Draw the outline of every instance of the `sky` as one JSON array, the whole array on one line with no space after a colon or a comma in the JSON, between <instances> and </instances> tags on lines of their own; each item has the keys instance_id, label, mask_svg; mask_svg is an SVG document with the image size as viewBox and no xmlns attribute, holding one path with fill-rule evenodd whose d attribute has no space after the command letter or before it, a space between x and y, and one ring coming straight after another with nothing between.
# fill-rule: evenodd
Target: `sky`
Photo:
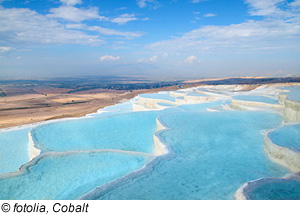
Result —
<instances>
[{"instance_id":1,"label":"sky","mask_svg":"<svg viewBox=\"0 0 300 215\"><path fill-rule=\"evenodd\" d=\"M120 0L0 0L0 78L15 77L61 77L89 75L105 75L138 76L157 78L197 78L220 77L255 76L300 76L300 0Z\"/></svg>"}]
</instances>

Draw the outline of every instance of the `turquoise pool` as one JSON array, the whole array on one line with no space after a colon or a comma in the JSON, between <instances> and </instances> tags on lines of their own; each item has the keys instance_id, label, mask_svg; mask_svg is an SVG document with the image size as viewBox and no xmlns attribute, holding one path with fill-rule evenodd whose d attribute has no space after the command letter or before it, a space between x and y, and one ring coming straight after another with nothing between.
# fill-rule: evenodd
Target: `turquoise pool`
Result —
<instances>
[{"instance_id":1,"label":"turquoise pool","mask_svg":"<svg viewBox=\"0 0 300 215\"><path fill-rule=\"evenodd\" d=\"M228 104L231 102L228 100L224 100L222 101L218 101L205 103L199 104L182 105L178 106L178 108L183 110L185 111L202 112L207 112L207 108L221 106L223 104Z\"/></svg>"},{"instance_id":2,"label":"turquoise pool","mask_svg":"<svg viewBox=\"0 0 300 215\"><path fill-rule=\"evenodd\" d=\"M287 147L297 151L300 152L300 125L298 124L294 125L287 125L279 128L269 133L268 135L272 142L280 146Z\"/></svg>"},{"instance_id":3,"label":"turquoise pool","mask_svg":"<svg viewBox=\"0 0 300 215\"><path fill-rule=\"evenodd\" d=\"M277 100L273 98L262 96L245 95L236 95L238 96L234 96L231 98L238 100L254 102L259 102L271 104L278 104L278 100Z\"/></svg>"},{"instance_id":4,"label":"turquoise pool","mask_svg":"<svg viewBox=\"0 0 300 215\"><path fill-rule=\"evenodd\" d=\"M172 153L159 158L145 169L145 171L104 190L95 191L92 196L97 199L233 199L236 191L240 186L249 181L262 177L268 177L272 176L281 177L286 174L288 170L270 161L263 151L263 135L259 132L264 129L274 128L280 125L282 118L276 114L261 112L244 112L236 111L214 112L199 111L199 105L194 105L187 111L182 111L165 115L160 118L172 129L160 133L160 137L170 146ZM209 104L204 104L205 108ZM214 101L211 105L215 105Z\"/></svg>"},{"instance_id":5,"label":"turquoise pool","mask_svg":"<svg viewBox=\"0 0 300 215\"><path fill-rule=\"evenodd\" d=\"M245 194L248 199L255 200L300 200L300 181L299 181L292 179L283 179L267 178L265 179L261 179L251 183L250 184L246 190L245 188Z\"/></svg>"},{"instance_id":6,"label":"turquoise pool","mask_svg":"<svg viewBox=\"0 0 300 215\"><path fill-rule=\"evenodd\" d=\"M290 90L290 92L284 92L282 93L287 95L287 99L295 101L300 102L300 86L289 86L291 87L287 87L281 88L285 90Z\"/></svg>"},{"instance_id":7,"label":"turquoise pool","mask_svg":"<svg viewBox=\"0 0 300 215\"><path fill-rule=\"evenodd\" d=\"M164 103L160 102L161 103L157 103L158 105L166 107L171 107L175 105L173 105L168 103Z\"/></svg>"},{"instance_id":8,"label":"turquoise pool","mask_svg":"<svg viewBox=\"0 0 300 215\"><path fill-rule=\"evenodd\" d=\"M120 104L116 104L111 106L106 107L103 109L99 110L99 112L93 114L89 114L89 116L96 118L97 117L111 116L123 114L130 113L133 111L131 100Z\"/></svg>"},{"instance_id":9,"label":"turquoise pool","mask_svg":"<svg viewBox=\"0 0 300 215\"><path fill-rule=\"evenodd\" d=\"M36 147L42 150L42 152L51 151L64 152L68 151L81 150L106 149L115 149L129 151L135 151L139 152L152 153L154 149L153 144L153 135L156 129L156 119L158 112L141 112L124 114L105 117L89 118L74 120L61 121L56 123L52 123L36 127L32 130L32 134Z\"/></svg>"},{"instance_id":10,"label":"turquoise pool","mask_svg":"<svg viewBox=\"0 0 300 215\"><path fill-rule=\"evenodd\" d=\"M186 96L190 96L203 97L207 97L209 96L198 92L191 92L186 94L188 95Z\"/></svg>"},{"instance_id":11,"label":"turquoise pool","mask_svg":"<svg viewBox=\"0 0 300 215\"><path fill-rule=\"evenodd\" d=\"M140 168L146 163L148 158L143 156L117 153L99 153L92 152L88 153L84 153L64 155L49 155L39 159L34 165L32 163L28 165L26 169L23 169L24 172L16 176L12 175L4 176L0 177L0 199L4 199L8 200L13 199L76 199L95 188L99 186L122 177L131 172Z\"/></svg>"},{"instance_id":12,"label":"turquoise pool","mask_svg":"<svg viewBox=\"0 0 300 215\"><path fill-rule=\"evenodd\" d=\"M152 99L158 99L165 100L173 102L175 102L175 97L170 96L170 94L168 93L155 93L153 94L143 94L139 95L140 97Z\"/></svg>"},{"instance_id":13,"label":"turquoise pool","mask_svg":"<svg viewBox=\"0 0 300 215\"><path fill-rule=\"evenodd\" d=\"M23 164L29 161L28 144L28 133L30 129L31 128L26 128L22 129L14 130L10 131L6 131L0 132L0 174L18 171L19 167Z\"/></svg>"}]
</instances>

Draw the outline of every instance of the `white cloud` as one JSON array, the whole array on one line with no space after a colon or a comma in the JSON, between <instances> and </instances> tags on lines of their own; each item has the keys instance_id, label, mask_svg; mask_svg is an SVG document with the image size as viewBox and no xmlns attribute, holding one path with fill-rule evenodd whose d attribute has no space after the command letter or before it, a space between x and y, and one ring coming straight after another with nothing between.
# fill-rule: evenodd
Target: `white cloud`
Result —
<instances>
[{"instance_id":1,"label":"white cloud","mask_svg":"<svg viewBox=\"0 0 300 215\"><path fill-rule=\"evenodd\" d=\"M59 1L66 5L71 5L82 4L82 0L61 0Z\"/></svg>"},{"instance_id":2,"label":"white cloud","mask_svg":"<svg viewBox=\"0 0 300 215\"><path fill-rule=\"evenodd\" d=\"M27 8L13 8L7 9L0 6L0 45L8 47L15 43L24 44L83 44L98 45L106 42L98 35L121 36L130 39L142 36L142 33L138 32L126 32L105 28L98 26L90 26L81 23L65 24L60 23L55 16L43 15ZM82 9L79 13L85 15L79 16L71 13L71 14L66 15L65 19L76 21L80 21L84 19L100 18L98 15L97 9L91 8L86 10L91 13L84 14ZM94 31L93 36L88 34L93 31ZM0 51L4 52L4 47Z\"/></svg>"},{"instance_id":3,"label":"white cloud","mask_svg":"<svg viewBox=\"0 0 300 215\"><path fill-rule=\"evenodd\" d=\"M81 9L71 6L61 6L57 8L51 8L50 11L51 14L48 14L49 17L56 18L60 18L68 21L77 22L81 22L85 20L97 19L102 20L107 20L107 18L103 16L99 16L97 7L93 7L86 9Z\"/></svg>"},{"instance_id":4,"label":"white cloud","mask_svg":"<svg viewBox=\"0 0 300 215\"><path fill-rule=\"evenodd\" d=\"M106 55L101 57L100 57L99 61L101 62L106 61L116 61L120 59L120 57L119 56L113 57L115 56Z\"/></svg>"},{"instance_id":5,"label":"white cloud","mask_svg":"<svg viewBox=\"0 0 300 215\"><path fill-rule=\"evenodd\" d=\"M193 3L197 3L205 1L208 1L206 0L194 0L190 1Z\"/></svg>"},{"instance_id":6,"label":"white cloud","mask_svg":"<svg viewBox=\"0 0 300 215\"><path fill-rule=\"evenodd\" d=\"M289 51L294 50L300 51L300 47L299 43L300 39L300 12L294 7L285 8L278 5L283 0L268 0L264 1L258 0L247 0L247 3L250 4L252 15L262 14L266 17L258 21L248 20L239 24L233 24L225 26L219 26L215 25L205 26L186 33L179 37L174 37L173 39L157 42L149 45L148 48L154 49L160 53L167 51L169 52L185 54L191 53L200 54L204 54L208 52L212 53L247 53L250 51L255 52L259 52L262 50L272 50L272 52L279 50L285 50Z\"/></svg>"},{"instance_id":7,"label":"white cloud","mask_svg":"<svg viewBox=\"0 0 300 215\"><path fill-rule=\"evenodd\" d=\"M14 48L10 47L0 47L0 52L6 52L14 50Z\"/></svg>"},{"instance_id":8,"label":"white cloud","mask_svg":"<svg viewBox=\"0 0 300 215\"><path fill-rule=\"evenodd\" d=\"M16 8L6 9L0 6L0 40L2 44L20 43L41 44L91 44L96 45L105 42L98 37L100 36L89 35L84 32L75 30L66 29L64 25L60 23L55 20L48 17L40 14L35 11L25 8Z\"/></svg>"},{"instance_id":9,"label":"white cloud","mask_svg":"<svg viewBox=\"0 0 300 215\"><path fill-rule=\"evenodd\" d=\"M199 59L195 56L192 55L188 57L183 61L186 63L192 64L196 62L200 62L200 60L197 60Z\"/></svg>"},{"instance_id":10,"label":"white cloud","mask_svg":"<svg viewBox=\"0 0 300 215\"><path fill-rule=\"evenodd\" d=\"M276 16L280 15L281 16L285 16L289 14L278 6L285 4L287 2L284 0L246 0L246 3L249 4L250 8L251 8L250 13L251 15L266 16Z\"/></svg>"},{"instance_id":11,"label":"white cloud","mask_svg":"<svg viewBox=\"0 0 300 215\"><path fill-rule=\"evenodd\" d=\"M294 7L300 7L300 0L295 0L295 1L290 3L291 6Z\"/></svg>"},{"instance_id":12,"label":"white cloud","mask_svg":"<svg viewBox=\"0 0 300 215\"><path fill-rule=\"evenodd\" d=\"M118 11L125 10L128 8L126 7L121 7L114 10Z\"/></svg>"},{"instance_id":13,"label":"white cloud","mask_svg":"<svg viewBox=\"0 0 300 215\"><path fill-rule=\"evenodd\" d=\"M202 16L207 17L213 17L217 15L212 13L208 13Z\"/></svg>"},{"instance_id":14,"label":"white cloud","mask_svg":"<svg viewBox=\"0 0 300 215\"><path fill-rule=\"evenodd\" d=\"M83 30L87 28L88 26L84 24L78 23L74 23L70 24L66 24L65 27L68 29L74 29Z\"/></svg>"},{"instance_id":15,"label":"white cloud","mask_svg":"<svg viewBox=\"0 0 300 215\"><path fill-rule=\"evenodd\" d=\"M147 0L138 0L137 3L140 8L142 8L146 7Z\"/></svg>"},{"instance_id":16,"label":"white cloud","mask_svg":"<svg viewBox=\"0 0 300 215\"><path fill-rule=\"evenodd\" d=\"M155 9L159 7L161 5L155 0L137 0L137 3L140 8L151 7Z\"/></svg>"},{"instance_id":17,"label":"white cloud","mask_svg":"<svg viewBox=\"0 0 300 215\"><path fill-rule=\"evenodd\" d=\"M66 27L70 29L78 29L91 31L95 31L99 33L104 35L115 36L123 36L129 39L130 39L142 36L142 33L136 32L127 32L119 31L112 29L105 28L98 26L88 26L84 24L67 24Z\"/></svg>"},{"instance_id":18,"label":"white cloud","mask_svg":"<svg viewBox=\"0 0 300 215\"><path fill-rule=\"evenodd\" d=\"M98 26L90 26L92 27L88 27L87 30L92 31L97 31L102 34L106 35L110 35L123 36L129 39L130 39L142 36L142 34L137 32L123 32L112 29L109 29Z\"/></svg>"},{"instance_id":19,"label":"white cloud","mask_svg":"<svg viewBox=\"0 0 300 215\"><path fill-rule=\"evenodd\" d=\"M159 56L154 55L156 56L151 57L149 60L149 61L154 62L156 62L158 57Z\"/></svg>"},{"instance_id":20,"label":"white cloud","mask_svg":"<svg viewBox=\"0 0 300 215\"><path fill-rule=\"evenodd\" d=\"M147 59L145 58L141 58L136 61L139 63L147 62Z\"/></svg>"},{"instance_id":21,"label":"white cloud","mask_svg":"<svg viewBox=\"0 0 300 215\"><path fill-rule=\"evenodd\" d=\"M20 56L19 56L15 59L20 60L23 58Z\"/></svg>"},{"instance_id":22,"label":"white cloud","mask_svg":"<svg viewBox=\"0 0 300 215\"><path fill-rule=\"evenodd\" d=\"M152 63L157 61L158 57L159 56L155 55L149 58L150 59L145 58L141 58L136 61L139 63L148 63L152 62Z\"/></svg>"},{"instance_id":23,"label":"white cloud","mask_svg":"<svg viewBox=\"0 0 300 215\"><path fill-rule=\"evenodd\" d=\"M125 24L130 21L133 21L138 20L137 16L136 18L134 14L123 14L118 17L111 20L111 22L121 24L119 25Z\"/></svg>"}]
</instances>

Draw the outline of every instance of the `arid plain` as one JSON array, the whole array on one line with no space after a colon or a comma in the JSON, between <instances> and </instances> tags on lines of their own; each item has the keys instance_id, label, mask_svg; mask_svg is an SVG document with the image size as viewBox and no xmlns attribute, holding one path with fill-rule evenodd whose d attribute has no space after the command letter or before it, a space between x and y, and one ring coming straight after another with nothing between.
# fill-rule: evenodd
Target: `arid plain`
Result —
<instances>
[{"instance_id":1,"label":"arid plain","mask_svg":"<svg viewBox=\"0 0 300 215\"><path fill-rule=\"evenodd\" d=\"M27 124L43 121L62 118L83 116L87 114L95 112L101 108L131 99L139 94L146 93L152 93L164 90L174 90L178 89L178 86L172 86L161 88L152 89L130 90L97 89L71 93L65 93L70 89L48 88L31 87L30 90L18 87L19 88L6 88L2 86L1 88L7 96L3 97L0 97L0 128L4 128Z\"/></svg>"}]
</instances>

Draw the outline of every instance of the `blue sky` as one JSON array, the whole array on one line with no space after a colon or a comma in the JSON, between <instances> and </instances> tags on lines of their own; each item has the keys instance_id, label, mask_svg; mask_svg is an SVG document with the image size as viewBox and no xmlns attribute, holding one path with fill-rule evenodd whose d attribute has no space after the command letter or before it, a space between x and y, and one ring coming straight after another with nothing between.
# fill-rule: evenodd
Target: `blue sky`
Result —
<instances>
[{"instance_id":1,"label":"blue sky","mask_svg":"<svg viewBox=\"0 0 300 215\"><path fill-rule=\"evenodd\" d=\"M277 76L300 75L300 0L157 0L15 0L0 0L0 77L40 77L63 76L92 75L135 75L153 78L191 78L237 76Z\"/></svg>"}]
</instances>

